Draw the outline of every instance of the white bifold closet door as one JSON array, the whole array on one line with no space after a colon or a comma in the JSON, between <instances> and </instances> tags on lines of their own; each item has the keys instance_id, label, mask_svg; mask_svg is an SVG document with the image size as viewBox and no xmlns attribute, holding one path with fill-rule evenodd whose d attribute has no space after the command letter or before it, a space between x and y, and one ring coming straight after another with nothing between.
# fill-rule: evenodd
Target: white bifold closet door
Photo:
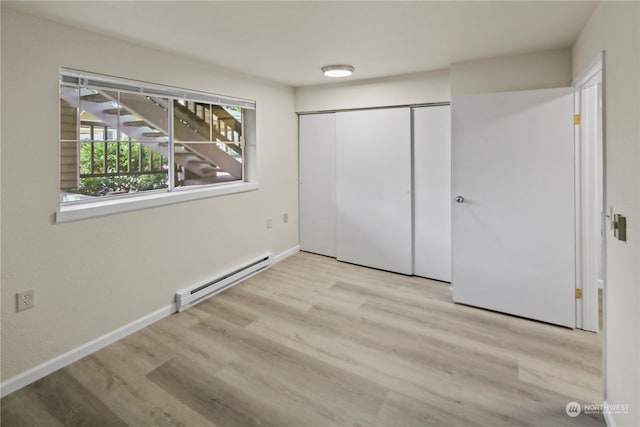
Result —
<instances>
[{"instance_id":1,"label":"white bifold closet door","mask_svg":"<svg viewBox=\"0 0 640 427\"><path fill-rule=\"evenodd\" d=\"M413 274L412 247L411 112L409 108L384 109L341 112L336 113L336 158L337 258L342 261L405 274Z\"/></svg>"},{"instance_id":2,"label":"white bifold closet door","mask_svg":"<svg viewBox=\"0 0 640 427\"><path fill-rule=\"evenodd\" d=\"M450 105L413 108L414 151L414 274L420 276L447 282L451 281L451 139Z\"/></svg>"},{"instance_id":3,"label":"white bifold closet door","mask_svg":"<svg viewBox=\"0 0 640 427\"><path fill-rule=\"evenodd\" d=\"M335 194L336 190L335 171L335 113L330 113L320 114L300 115L299 120L299 204L300 215L299 224L301 250L334 257L336 256L336 203Z\"/></svg>"}]
</instances>

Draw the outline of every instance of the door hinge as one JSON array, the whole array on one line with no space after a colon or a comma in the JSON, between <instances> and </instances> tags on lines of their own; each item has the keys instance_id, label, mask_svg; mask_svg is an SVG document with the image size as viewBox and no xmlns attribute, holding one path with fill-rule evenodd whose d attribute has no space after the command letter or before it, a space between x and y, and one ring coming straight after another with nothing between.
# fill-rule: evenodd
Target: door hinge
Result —
<instances>
[{"instance_id":1,"label":"door hinge","mask_svg":"<svg viewBox=\"0 0 640 427\"><path fill-rule=\"evenodd\" d=\"M574 125L579 125L581 122L581 115L579 114L575 114L574 117Z\"/></svg>"},{"instance_id":2,"label":"door hinge","mask_svg":"<svg viewBox=\"0 0 640 427\"><path fill-rule=\"evenodd\" d=\"M575 288L575 298L577 299L581 299L582 297L582 290L578 288Z\"/></svg>"}]
</instances>

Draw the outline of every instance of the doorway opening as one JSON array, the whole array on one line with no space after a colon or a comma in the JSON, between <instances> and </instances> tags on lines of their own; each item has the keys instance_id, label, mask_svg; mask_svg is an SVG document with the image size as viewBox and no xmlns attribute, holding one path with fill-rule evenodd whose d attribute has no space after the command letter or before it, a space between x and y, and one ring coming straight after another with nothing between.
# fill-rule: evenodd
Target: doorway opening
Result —
<instances>
[{"instance_id":1,"label":"doorway opening","mask_svg":"<svg viewBox=\"0 0 640 427\"><path fill-rule=\"evenodd\" d=\"M594 332L600 332L602 315L600 295L604 287L605 278L604 263L604 150L604 111L603 107L604 91L603 68L604 56L602 52L574 81L575 137L576 175L575 179L576 187L576 288L582 297L576 299L576 328Z\"/></svg>"}]
</instances>

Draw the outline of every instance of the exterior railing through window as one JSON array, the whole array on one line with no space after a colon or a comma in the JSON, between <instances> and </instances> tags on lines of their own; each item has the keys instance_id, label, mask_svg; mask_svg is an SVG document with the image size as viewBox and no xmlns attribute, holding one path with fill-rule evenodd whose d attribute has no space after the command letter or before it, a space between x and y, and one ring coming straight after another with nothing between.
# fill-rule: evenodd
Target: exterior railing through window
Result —
<instances>
[{"instance_id":1,"label":"exterior railing through window","mask_svg":"<svg viewBox=\"0 0 640 427\"><path fill-rule=\"evenodd\" d=\"M249 117L249 127L252 136L255 125L254 102L238 99L81 72L62 70L61 74L60 93L60 186L62 202L86 201L92 198L155 190L171 191L196 186L219 185L245 181L245 117ZM250 176L254 176L252 162Z\"/></svg>"}]
</instances>

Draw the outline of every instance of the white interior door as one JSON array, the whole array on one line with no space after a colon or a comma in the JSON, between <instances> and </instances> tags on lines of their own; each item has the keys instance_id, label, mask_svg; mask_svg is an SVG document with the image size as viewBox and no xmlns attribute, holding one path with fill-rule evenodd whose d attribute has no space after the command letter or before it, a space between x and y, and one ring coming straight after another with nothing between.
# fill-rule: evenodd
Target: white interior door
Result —
<instances>
[{"instance_id":1,"label":"white interior door","mask_svg":"<svg viewBox=\"0 0 640 427\"><path fill-rule=\"evenodd\" d=\"M452 195L465 197L463 203L452 202L452 279L453 301L575 328L575 254L573 100L572 88L551 89L454 97L452 104Z\"/></svg>"},{"instance_id":2,"label":"white interior door","mask_svg":"<svg viewBox=\"0 0 640 427\"><path fill-rule=\"evenodd\" d=\"M335 191L336 187L335 176L335 113L330 113L321 114L303 115L299 117L299 216L300 246L301 250L336 257L336 206Z\"/></svg>"},{"instance_id":3,"label":"white interior door","mask_svg":"<svg viewBox=\"0 0 640 427\"><path fill-rule=\"evenodd\" d=\"M414 174L414 275L450 282L451 278L451 181L450 105L413 108Z\"/></svg>"},{"instance_id":4,"label":"white interior door","mask_svg":"<svg viewBox=\"0 0 640 427\"><path fill-rule=\"evenodd\" d=\"M370 267L412 275L412 213L411 190L411 124L409 108L385 109L342 112L336 113L337 259Z\"/></svg>"}]
</instances>

